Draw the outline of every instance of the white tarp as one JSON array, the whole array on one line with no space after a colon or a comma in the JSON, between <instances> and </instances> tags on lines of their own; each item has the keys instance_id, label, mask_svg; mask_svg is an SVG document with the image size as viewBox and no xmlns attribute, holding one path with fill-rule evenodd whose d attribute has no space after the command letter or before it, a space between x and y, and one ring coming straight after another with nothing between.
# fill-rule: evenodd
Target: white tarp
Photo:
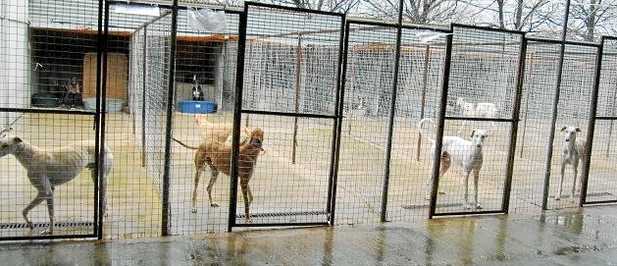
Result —
<instances>
[{"instance_id":1,"label":"white tarp","mask_svg":"<svg viewBox=\"0 0 617 266\"><path fill-rule=\"evenodd\" d=\"M214 11L207 9L190 9L188 13L188 23L190 27L194 30L204 32L221 33L225 32L226 27L225 14L223 11Z\"/></svg>"}]
</instances>

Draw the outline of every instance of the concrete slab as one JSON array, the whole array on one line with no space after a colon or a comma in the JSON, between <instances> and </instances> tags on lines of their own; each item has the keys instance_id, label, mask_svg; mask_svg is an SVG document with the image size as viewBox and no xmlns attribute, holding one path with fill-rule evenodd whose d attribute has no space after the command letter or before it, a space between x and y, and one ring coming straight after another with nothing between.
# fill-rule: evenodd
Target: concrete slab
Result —
<instances>
[{"instance_id":1,"label":"concrete slab","mask_svg":"<svg viewBox=\"0 0 617 266\"><path fill-rule=\"evenodd\" d=\"M573 210L556 211L534 216L491 216L433 220L417 224L390 223L374 226L349 226L285 229L267 229L207 235L203 237L176 237L131 241L122 240L97 242L7 243L0 245L0 261L5 265L227 265L550 265L617 265L617 243L614 239L617 217L614 206L604 206Z\"/></svg>"}]
</instances>

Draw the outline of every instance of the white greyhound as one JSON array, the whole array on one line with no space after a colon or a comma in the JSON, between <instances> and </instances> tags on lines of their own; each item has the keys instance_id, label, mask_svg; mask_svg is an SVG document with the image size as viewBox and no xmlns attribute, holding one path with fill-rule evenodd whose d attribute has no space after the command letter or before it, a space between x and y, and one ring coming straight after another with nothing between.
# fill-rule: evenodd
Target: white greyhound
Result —
<instances>
[{"instance_id":1,"label":"white greyhound","mask_svg":"<svg viewBox=\"0 0 617 266\"><path fill-rule=\"evenodd\" d=\"M485 130L476 129L472 131L471 137L471 141L455 136L443 136L442 149L440 158L441 164L439 175L441 178L447 172L451 165L452 159L463 170L465 178L465 207L469 209L474 208L481 209L482 207L478 200L478 184L480 171L483 163L483 154L482 150L484 142L488 135ZM474 205L469 204L468 198L469 182L469 176L473 173L474 177ZM418 125L421 134L425 134L422 132L424 123L432 121L429 117L420 121ZM432 143L431 151L435 151L435 140L427 136ZM430 191L430 183L427 181L427 191Z\"/></svg>"},{"instance_id":2,"label":"white greyhound","mask_svg":"<svg viewBox=\"0 0 617 266\"><path fill-rule=\"evenodd\" d=\"M54 203L53 196L54 188L70 181L80 174L83 169L87 168L91 170L93 182L95 179L95 147L94 142L81 142L54 150L47 151L26 142L14 134L12 129L5 129L0 132L0 158L10 154L16 157L21 164L27 171L28 178L31 184L38 192L37 196L31 202L22 212L23 217L30 229L33 229L33 224L28 218L29 211L46 199L50 223L49 228L42 233L53 234L54 224ZM102 186L100 190L103 209L100 211L101 215L105 215L106 205L105 191L106 185L106 175L111 171L113 157L109 148L105 146L104 153L104 162L103 173L101 173L102 180Z\"/></svg>"},{"instance_id":3,"label":"white greyhound","mask_svg":"<svg viewBox=\"0 0 617 266\"><path fill-rule=\"evenodd\" d=\"M562 194L562 190L564 178L564 174L566 165L571 165L574 172L573 185L571 193L571 199L574 200L576 188L579 162L583 162L586 157L585 145L585 141L577 141L577 136L581 131L578 127L570 126L564 126L561 130L564 134L562 153L561 167L560 172L560 178L558 190L555 200L560 200Z\"/></svg>"},{"instance_id":4,"label":"white greyhound","mask_svg":"<svg viewBox=\"0 0 617 266\"><path fill-rule=\"evenodd\" d=\"M495 103L479 103L475 104L470 102L465 101L465 99L461 97L458 97L456 103L457 106L462 110L462 114L464 117L487 118L496 118L497 113L497 109ZM464 121L459 128L458 134L461 134L463 128L466 124L466 121Z\"/></svg>"}]
</instances>

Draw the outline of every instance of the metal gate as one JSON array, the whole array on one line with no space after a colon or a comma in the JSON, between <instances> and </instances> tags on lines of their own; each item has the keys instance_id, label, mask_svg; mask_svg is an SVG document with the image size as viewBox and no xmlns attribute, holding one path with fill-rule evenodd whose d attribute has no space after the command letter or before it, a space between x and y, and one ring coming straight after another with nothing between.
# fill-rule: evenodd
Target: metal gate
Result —
<instances>
[{"instance_id":1,"label":"metal gate","mask_svg":"<svg viewBox=\"0 0 617 266\"><path fill-rule=\"evenodd\" d=\"M425 219L429 205L426 198L429 193L427 183L430 179L430 160L423 160L426 154L430 154L430 145L422 145L423 140L427 143L436 137L418 134L416 126L422 118L430 117L435 118L440 95L447 38L451 36L450 29L421 26L403 25L400 34L400 55L397 59L398 25L371 21L360 21L348 19L346 23L346 43L343 74L343 118L339 151L337 207L337 224L354 224L370 222L421 219ZM400 70L395 74L397 65Z\"/></svg>"},{"instance_id":2,"label":"metal gate","mask_svg":"<svg viewBox=\"0 0 617 266\"><path fill-rule=\"evenodd\" d=\"M577 195L572 196L574 170L568 166L564 168L563 192L559 195L559 190L561 178L561 158L563 149L566 145L563 127L568 126L579 128L577 140L584 141L587 137L590 118L590 107L593 100L594 80L595 65L598 58L599 44L592 43L534 38L528 38L529 78L525 85L525 99L523 129L521 150L519 155L524 176L518 186L524 185L528 189L517 195L525 200L519 201L521 209L535 209L539 207L543 210L578 207ZM577 176L578 184L582 175L580 170Z\"/></svg>"},{"instance_id":3,"label":"metal gate","mask_svg":"<svg viewBox=\"0 0 617 266\"><path fill-rule=\"evenodd\" d=\"M583 179L581 205L592 204L617 203L617 182L615 158L617 153L615 147L615 128L614 124L617 118L617 37L602 36L596 60L596 68L591 107L591 119L587 128L588 136L586 149L590 150L589 157L589 162L584 162L582 174Z\"/></svg>"},{"instance_id":4,"label":"metal gate","mask_svg":"<svg viewBox=\"0 0 617 266\"><path fill-rule=\"evenodd\" d=\"M102 66L93 62L101 59L101 45L96 41L97 29L82 30L89 19L96 21L96 13L85 13L85 8L69 7L72 13L83 18L80 22L60 26L49 19L53 4L46 1L32 2L11 0L0 3L0 10L4 11L0 16L0 68L0 114L2 149L17 147L12 151L2 151L3 158L0 162L2 184L0 192L3 198L0 208L0 241L15 240L85 238L94 238L100 235L99 196L100 179L96 167L73 178L71 182L56 184L47 177L33 175L31 156L26 155L31 151L57 151L78 141L89 141L95 146L91 155L98 165L98 154L101 110L99 104L101 88L99 80ZM82 109L82 103L72 94L76 89L96 100L96 110ZM88 4L88 8L103 10L101 6L94 2ZM91 60L90 76L85 71L86 59ZM31 225L27 224L21 213L27 210ZM52 216L54 230L50 232ZM101 23L97 32L101 34ZM77 28L83 31L75 34Z\"/></svg>"},{"instance_id":5,"label":"metal gate","mask_svg":"<svg viewBox=\"0 0 617 266\"><path fill-rule=\"evenodd\" d=\"M439 216L499 213L507 212L509 207L509 196L512 177L514 149L516 141L522 82L522 70L524 66L525 45L524 32L511 31L455 24L452 29L453 35L449 58L446 63L445 85L442 94L439 118L433 168L433 183L429 217ZM469 165L481 162L481 170L475 176L473 167L457 167L458 161ZM461 149L460 138L467 140L469 144ZM440 176L440 171L446 170L447 165L451 165L445 175Z\"/></svg>"},{"instance_id":6,"label":"metal gate","mask_svg":"<svg viewBox=\"0 0 617 266\"><path fill-rule=\"evenodd\" d=\"M234 118L233 150L232 154L229 222L228 231L235 227L325 225L332 221L334 212L332 197L336 182L336 163L337 129L340 122L340 79L345 15L341 14L255 3L246 3L240 22L240 34ZM264 132L263 145L264 153L255 158L247 156L237 144L255 145L254 134L258 128ZM250 182L241 175L252 171ZM242 195L238 196L238 184L241 188ZM250 203L250 211L246 208Z\"/></svg>"}]
</instances>

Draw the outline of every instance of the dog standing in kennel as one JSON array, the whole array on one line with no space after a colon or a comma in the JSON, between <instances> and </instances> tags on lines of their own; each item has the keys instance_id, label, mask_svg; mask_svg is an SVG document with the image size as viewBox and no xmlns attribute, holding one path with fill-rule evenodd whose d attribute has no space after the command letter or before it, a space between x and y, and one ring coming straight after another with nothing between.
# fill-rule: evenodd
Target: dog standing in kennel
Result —
<instances>
[{"instance_id":1,"label":"dog standing in kennel","mask_svg":"<svg viewBox=\"0 0 617 266\"><path fill-rule=\"evenodd\" d=\"M67 183L77 177L84 168L91 170L93 182L96 178L95 172L96 162L95 142L79 142L59 148L49 150L45 150L29 143L14 134L11 128L0 131L0 158L10 154L14 156L27 171L27 175L31 185L38 191L37 195L22 212L23 217L30 229L33 229L33 225L28 217L28 213L34 208L44 201L46 201L50 221L49 228L42 233L46 234L53 234L54 228L54 193L55 187ZM100 215L105 215L106 207L106 178L112 168L113 158L111 151L107 146L103 150L104 156L104 166L101 173L102 183L100 190L103 209L100 211Z\"/></svg>"}]
</instances>

